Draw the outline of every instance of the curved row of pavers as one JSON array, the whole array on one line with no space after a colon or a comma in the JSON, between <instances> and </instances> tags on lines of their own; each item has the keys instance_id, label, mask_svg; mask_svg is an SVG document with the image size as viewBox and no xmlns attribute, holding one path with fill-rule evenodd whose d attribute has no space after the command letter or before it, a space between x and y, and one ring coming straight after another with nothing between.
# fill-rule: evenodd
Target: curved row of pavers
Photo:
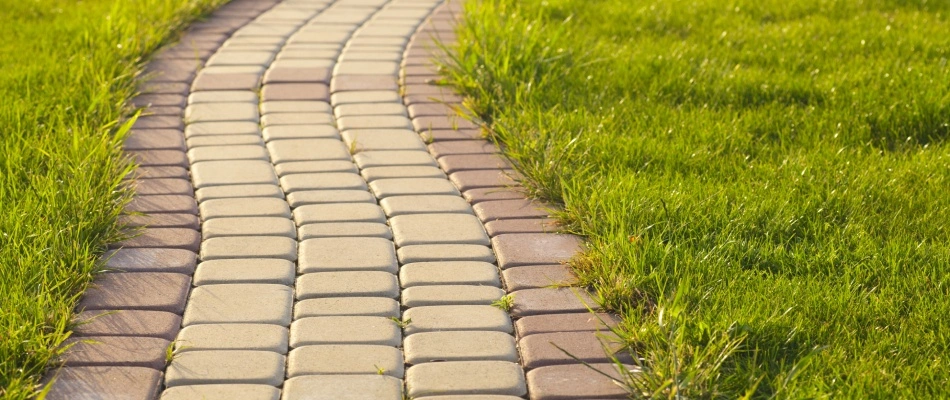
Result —
<instances>
[{"instance_id":1,"label":"curved row of pavers","mask_svg":"<svg viewBox=\"0 0 950 400\"><path fill-rule=\"evenodd\" d=\"M405 89L409 95L405 97L410 105L409 112L415 117L413 122L419 130L424 130L423 136L435 139L435 143L429 147L438 158L445 171L452 173L452 180L463 189L467 197L475 203L484 201L481 205L476 205L476 210L483 220L500 218L502 220L488 223L489 232L495 237L494 242L497 250L504 248L505 240L543 240L543 236L498 235L505 232L539 231L543 229L539 223L541 220L522 220L521 218L542 216L536 210L517 206L522 203L517 201L484 201L509 197L513 192L496 191L495 189L487 189L484 186L498 186L497 173L483 173L478 171L469 171L483 168L499 168L495 159L485 160L483 156L467 156L467 154L490 153L493 150L481 140L443 141L443 140L472 139L471 131L447 129L452 125L465 123L447 118L444 107L430 100L433 87L412 86L414 81L428 79L423 75L415 75L418 73L428 74L429 72L415 67L424 60L411 48L406 59L407 85ZM396 128L399 123L405 123L407 120L387 116L405 113L405 108L400 112L397 107L392 107L395 104L379 102L391 100L393 93L382 93L395 90L394 78L385 79L385 74L366 74L367 71L354 72L353 76L347 76L346 71L333 81L335 95L333 98L336 112L341 118L341 127L348 144L354 145L351 148L359 151L356 157L358 165L362 159L364 177L372 183L375 179L380 181L373 189L378 195L386 180L378 178L388 178L393 176L404 176L407 173L412 176L440 176L444 180L444 174L437 170L432 171L431 159L426 160L422 156L414 159L423 161L406 161L404 157L410 153L398 154L399 157L393 157L398 155L374 152L373 145L384 146L384 148L404 146L402 150L419 149L419 137L415 138L415 143L405 140L405 135L399 136L402 132L386 132L388 135L382 135L381 132L358 131L363 128L389 129L384 126L391 123L398 123L390 128ZM275 125L268 131L265 128L265 139L269 133L279 136L281 131L293 136L296 129L277 129L277 124L326 123L330 115L314 116L314 115L293 115L297 111L328 111L320 108L325 106L317 106L318 109L309 109L316 104L303 104L308 101L319 101L321 96L327 96L324 92L322 95L319 84L327 80L328 65L321 64L317 59L312 59L314 50L334 51L333 46L318 46L314 43L302 47L306 48L306 52L299 52L302 59L295 59L293 49L286 48L279 58L291 61L281 65L279 62L265 75L264 104L265 126L272 124ZM199 91L190 97L196 106L189 110L192 113L199 113L189 117L198 118L203 111L206 115L221 113L220 107L216 110L214 104L220 101L229 103L256 102L256 95L246 90L256 88L261 71L239 66L254 63L246 59L255 55L246 51L268 51L268 46L280 45L277 42L263 38L275 35L274 29L260 31L258 35L248 34L251 29L237 36L225 46L225 49L240 50L238 53L222 52L222 56L209 61L209 67L202 71L202 76L195 82L195 88ZM283 225L272 217L235 218L246 214L239 209L243 207L234 208L235 202L210 200L218 200L220 198L230 196L273 196L275 199L282 195L275 186L258 185L240 186L232 186L230 190L210 184L207 186L197 181L203 175L198 167L195 185L199 187L197 195L199 200L211 201L207 205L218 205L222 210L215 210L215 207L202 207L202 215L205 220L204 236L209 239L206 244L216 242L213 240L217 235L246 234L257 231L247 231L253 224L257 229L269 229L272 234L292 236L293 225L288 226L287 214L276 206L277 217L285 217ZM569 314L555 317L524 317L518 322L521 339L522 355L526 357L526 365L530 368L542 365L562 363L569 360L562 355L552 354L551 351L535 351L552 348L548 342L557 341L561 346L574 351L571 352L582 357L593 358L587 361L597 361L603 357L603 351L586 351L585 350L599 350L599 343L593 340L593 335L555 334L554 336L543 333L552 330L591 330L595 326L589 323L590 317L586 314ZM224 128L224 122L189 125L189 144L195 147L190 154L193 161L198 162L204 161L206 166L214 165L215 159L267 158L267 154L262 153L259 143L252 143L250 135L232 135L241 132L241 129L245 129L251 134L250 124L237 124L239 125L216 130L211 127ZM254 265L239 261L210 260L216 257L214 251L208 250L208 246L203 249L203 260L207 260L199 268L195 276L195 283L200 289L202 285L226 283L235 281L274 281L283 283L293 282L293 266L279 262L281 251L270 254L277 256L277 259L267 261L272 267L264 277L261 272L254 269L259 269L263 260L257 260ZM601 395L616 394L616 387L607 382L596 382L597 375L584 374L589 371L564 366L564 368L543 367L528 373L528 383L532 387L532 398L550 397L548 395L569 394L573 393L573 397L590 397L599 393ZM440 287L437 286L418 286L413 290L412 276L408 271L424 271L423 264L417 264L420 268L411 268L413 265L403 267L403 286L410 286L402 293L403 305L424 304L476 303L477 305L498 297L498 291L488 290L490 287ZM188 364L186 361L203 359L195 355L202 346L202 337L210 348L226 348L234 344L224 340L223 343L211 343L211 341L219 341L230 336L233 339L244 335L245 348L253 330L233 329L238 326L222 327L213 325L201 326L200 322L214 322L214 321L201 321L199 316L195 325L206 329L185 329L180 337L184 344L180 345L180 351L191 349L197 352L189 354L185 352L175 360L182 365ZM572 293L570 296L565 296L565 293L557 293L553 295L551 293L544 293L542 290L519 291L516 296L515 315L530 315L538 312L584 311ZM508 268L505 272L506 283L510 290L534 287L551 283L555 278L553 276L566 277L564 266L550 265L550 266L530 266L530 267ZM340 199L330 199L325 196L335 192L335 195L349 196L350 201L359 198L366 199L365 195L353 197L353 194L332 190L321 193L308 193L308 189L328 189L328 187L311 179L282 179L281 184L289 192L288 198L291 202L298 201L300 206L312 203L340 201ZM381 201L390 217L402 213L433 212L433 208L443 207L442 212L472 213L467 204L463 207L458 202L453 202L450 198L441 198L444 201L420 207L418 202L426 199L406 196L405 197L391 197L390 200L403 199L405 201ZM191 226L187 214L180 215L176 211L188 211L187 205L177 207L168 205L176 203L169 197L160 198L157 196L148 200L161 200L156 202L138 201L135 209L148 212L165 211L162 218L145 218L148 223L169 226L180 224ZM305 229L308 225L304 224L299 234L301 240L306 240L306 237L317 237L328 232L362 231L362 234L388 236L388 229L385 226L372 226L373 222L363 221L341 223L317 220L308 222L320 222L322 228L330 228L330 226L336 224L330 231L325 229ZM509 256L522 253L524 249L517 248L518 246L509 247L517 252L509 252L506 263L506 252L500 252L499 257L503 268L535 263L560 261L549 257L563 258L575 251L575 244L570 239L566 249L560 249L560 253L551 253L545 250L539 251L546 254L548 257L519 260L517 256L513 258ZM281 172L280 166L284 164L283 175L291 176L293 172L304 172L302 169L317 167L326 172L326 169L353 169L352 164L347 167L339 162L321 162L322 166L304 165L312 161L290 161L278 163L278 172ZM348 54L354 61L368 58L370 60L378 60L379 54L373 54L392 44L384 40L372 44L372 40L359 50L359 45L348 48L361 51L344 52L344 57L340 58L344 65ZM144 266L146 268L148 263L141 260L148 260L148 257L143 258L145 251L122 250L113 257L109 264L128 269L128 263ZM136 245L150 246L158 242L169 244L169 236L175 236L173 231L162 229L149 232L146 235L126 244L128 246ZM161 158L170 158L168 153L162 153L162 151L153 151L146 155L144 164L155 166L145 171L146 175L153 171L174 172L175 168L166 165L168 162L159 160ZM80 334L96 334L96 328L101 328L105 319L118 320L122 323L133 322L130 313L109 315L80 330ZM297 310L301 316L320 312L318 310L329 305L324 300L310 299L297 303ZM248 107L235 107L235 104L229 104L223 115L231 115L227 118L249 118L253 120L256 114L256 110L248 112ZM443 280L436 283L485 283L486 278L442 277ZM294 10L284 10L286 15L282 19L286 20L300 17L301 11L307 8L302 6L305 3L285 3L285 4L297 4ZM160 258L156 252L152 252L151 256L156 256L150 261L165 264L170 268L174 263L168 263L172 251L163 251ZM495 354L488 354L486 357L499 357L503 359L513 359L512 349L497 350L506 346L495 346ZM277 334L271 336L275 338L270 343L258 343L259 346L274 346L286 349L286 338L281 345L279 329L269 331ZM191 296L200 298L202 294L213 297L228 293L220 292L225 286L215 286L218 292L196 289ZM398 229L402 225L410 228L413 221L425 224L432 221L424 218L402 218L409 222L400 223L397 217L394 229ZM408 325L407 334L413 331L414 328L423 331L427 329L424 325L425 317L416 317L416 324ZM436 26L435 32L442 31L449 18L437 14L434 20ZM401 363L391 362L391 368L374 365L395 375L401 375ZM166 121L158 119L161 118L146 118L143 125L155 127L166 125ZM502 392L518 393L520 389L481 388L485 392ZM432 337L428 342L431 343L438 343L438 340L433 342L439 334L432 335L416 334L417 342L426 343L422 340L428 336ZM240 249L224 249L222 257L231 257L240 253ZM319 211L321 207L326 211L337 206L319 206L310 208L315 215L326 214ZM425 384L415 386L415 395L427 394ZM210 145L229 145L228 151L212 151ZM148 139L155 139L159 131L148 131L149 137L137 138L148 143ZM203 91L199 89L231 89L245 88L245 91L219 92L218 90ZM148 99L153 105L165 101L159 94ZM325 351L310 353L310 357L326 356L326 350L332 349L325 347L319 350ZM315 135L321 138L335 135L326 132L334 132L322 128L323 133L307 135ZM407 341L407 361L413 364L409 351L413 342L412 340ZM375 302L376 308L392 309L391 301L382 306L380 302ZM472 364L456 364L467 372L472 373ZM267 98L268 92L275 101L271 102L272 113L268 113ZM448 333L442 340L444 344L452 335L460 335L464 339L465 333ZM439 184L416 178L415 183L423 183L437 187ZM324 177L344 178L345 175L339 175L339 173L325 173ZM433 393L451 392L451 388L435 388ZM469 327L435 327L434 329L472 329ZM444 374L448 365L432 371L437 374ZM405 242L400 247L400 257L404 251L411 248L406 246L409 242ZM588 383L586 392L583 385L579 387L571 381L585 382ZM454 388L465 393L466 390L477 392L479 388ZM372 107L358 104L358 102L371 99ZM142 182L169 183L163 179L146 180ZM426 276L414 273L424 279L418 285L429 285L435 282L424 282ZM388 297L394 297L391 283L389 288L383 290L384 293L388 290ZM285 151L293 157L293 146L285 146ZM160 87L170 89L176 86L172 83L161 84ZM190 240L180 241L180 246L191 247ZM274 149L280 146L270 146L271 156L281 152ZM247 390L247 387L231 386L228 390ZM293 376L293 352L288 376ZM170 370L170 381L178 378L171 377L175 371L175 362ZM214 213L219 212L219 216L228 216L215 222ZM456 354L461 360L472 357L472 355ZM422 239L441 243L443 235L435 235L441 237L437 239ZM266 210L268 201L256 201ZM429 193L432 188L418 188L422 193ZM469 289L457 294L458 290L446 292L446 289ZM125 255L138 256L138 261L130 260ZM292 252L282 252L287 255L282 258L293 258ZM505 331L511 328L505 326L492 328ZM560 297L561 302L552 304L550 300ZM171 396L173 393L186 393L179 391L167 391L166 395ZM370 216L369 219L375 218L376 223L380 222L378 212L376 216ZM466 265L473 272L478 269L475 265ZM271 138L268 142L281 142L280 138ZM355 129L347 129L344 125L355 124ZM156 110L174 107L159 106L152 108ZM339 159L343 159L338 146L336 153ZM300 371L301 373L320 373L319 368L317 371ZM177 264L187 265L187 257L182 258L183 261ZM346 352L340 354L351 359L352 354ZM189 325L189 314L186 313L185 325ZM242 311L242 315L237 318L246 318L246 309ZM395 186L396 194L408 194L398 192L399 190L405 190ZM361 65L372 69L372 62ZM167 317L167 315L150 315L154 321L154 317ZM413 386L410 378L410 395L413 394ZM285 102L289 99L301 100L294 103ZM105 329L98 333L106 334L112 331ZM452 216L444 216L435 220L444 220ZM330 285L331 290L342 286L338 285ZM360 206L353 210L358 212L348 214L359 214ZM136 317L143 317L145 312L139 312ZM484 253L480 257L490 257L490 253ZM370 346L358 350L373 350ZM132 147L136 145L136 140L130 141ZM242 112L246 115L236 117L234 113L241 114ZM485 240L479 237L474 239L477 242ZM268 336L258 329L257 334ZM190 394L179 394L181 397L189 397ZM282 85L282 82L294 83L292 85ZM379 161L388 157L393 161ZM262 211L257 213L266 215L269 211ZM412 318L411 312L406 313L407 318ZM283 321L272 321L287 326ZM357 103L349 104L351 100L359 100ZM346 114L352 114L347 123ZM386 66L392 75L391 65ZM512 205L521 210L511 210ZM309 364L303 359L299 364ZM360 112L360 109L373 111L368 113L366 111ZM402 235L397 234L397 243ZM243 271L235 276L234 271ZM429 200L440 200L432 196ZM218 242L227 243L228 240L220 240ZM532 303L543 307L532 307ZM421 31L427 35L430 30ZM304 249L301 248L301 256L304 255ZM245 40L237 40L246 35ZM291 113L281 113L280 111L290 111ZM307 187L307 185L317 185L317 187ZM164 203L155 207L154 203ZM368 118L365 115L378 115ZM341 371L322 371L339 373ZM416 40L414 43L422 42L423 40ZM376 162L370 156L376 156ZM357 186L361 184L351 180ZM239 247L245 244L239 241ZM364 274L367 278L373 274ZM284 315L289 311L285 307ZM218 322L236 322L232 320ZM346 207L339 211L346 212ZM193 268L194 257L191 255ZM321 278L329 277L326 273ZM244 287L248 289L261 287ZM298 298L301 296L298 287ZM351 296L355 293L344 293ZM81 361L72 364L83 364ZM297 181L295 189L293 181ZM442 189L444 191L453 191L449 189ZM390 361L398 356L390 357ZM594 378L594 382L586 378ZM316 98L306 98L308 95ZM298 175L297 178L302 178L303 175ZM347 184L338 182L332 184ZM347 278L339 275L337 278ZM125 308L120 306L110 308ZM379 355L369 355L371 358ZM545 388L555 389L546 391ZM277 14L276 10L270 14ZM285 390L285 397L289 392ZM297 144L306 144L299 141ZM366 207L362 207L363 210L368 210ZM425 235L426 232L417 232ZM272 238L263 238L264 241ZM227 271L227 274L222 274L223 271ZM304 211L306 207L299 208ZM410 241L415 239L407 237ZM202 106L199 103L207 103ZM374 135L378 136L374 141ZM181 267L187 270L187 266ZM169 268L161 268L162 271ZM497 274L494 282L497 282ZM320 293L314 296L322 296ZM272 363L273 366L280 363ZM592 386L589 383L597 383ZM482 271L486 270L483 265ZM411 183L411 182L400 182L400 183ZM259 255L259 254L248 254L248 255ZM325 85L322 90L325 92ZM212 119L219 117L212 116ZM291 341L294 340L291 334ZM187 379L180 381L187 382ZM253 133L257 133L256 128ZM457 274L457 270L452 271ZM88 305L89 301L84 301ZM302 355L298 359L304 358ZM380 66L377 62L376 67ZM171 326L171 323L165 325Z\"/></svg>"}]
</instances>

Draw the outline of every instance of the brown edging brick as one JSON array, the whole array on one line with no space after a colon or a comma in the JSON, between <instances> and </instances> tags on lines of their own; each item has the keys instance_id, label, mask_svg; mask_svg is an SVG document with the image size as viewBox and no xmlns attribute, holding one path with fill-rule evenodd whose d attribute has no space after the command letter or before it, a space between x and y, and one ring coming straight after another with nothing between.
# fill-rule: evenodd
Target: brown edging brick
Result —
<instances>
[{"instance_id":1,"label":"brown edging brick","mask_svg":"<svg viewBox=\"0 0 950 400\"><path fill-rule=\"evenodd\" d=\"M427 148L473 208L489 234L506 289L513 295L514 303L511 313L515 323L523 365L527 371L528 395L530 399L580 399L623 398L627 395L615 382L578 363L551 344L556 343L582 360L593 363L600 370L619 378L607 355L599 332L607 332L619 319L609 314L588 312L600 309L584 288L564 286L576 284L576 278L564 263L584 248L579 237L556 233L556 225L546 212L551 206L526 198L519 184L521 177L493 144L484 140L481 127L455 114L461 107L461 97L444 87L431 84L438 79L432 60L435 37L448 43L455 40L453 25L461 10L459 2L451 2L438 7L411 39L405 53L401 75L404 97L417 132L432 143ZM621 354L620 359L625 362L633 361Z\"/></svg>"},{"instance_id":2,"label":"brown edging brick","mask_svg":"<svg viewBox=\"0 0 950 400\"><path fill-rule=\"evenodd\" d=\"M183 34L178 43L156 53L144 72L143 93L129 101L132 105L145 108L133 127L123 148L141 166L130 178L140 190L125 211L134 214L122 216L121 222L131 227L148 225L141 235L108 246L112 249L102 257L106 272L97 276L78 304L74 337L65 344L75 344L63 357L65 367L50 369L43 382L55 381L46 399L111 398L151 400L156 398L161 388L167 348L177 335L194 271L200 237L197 215L198 211L188 171L182 112L198 69L231 34L277 3L277 0L236 0L221 7L208 20L196 23Z\"/></svg>"}]
</instances>

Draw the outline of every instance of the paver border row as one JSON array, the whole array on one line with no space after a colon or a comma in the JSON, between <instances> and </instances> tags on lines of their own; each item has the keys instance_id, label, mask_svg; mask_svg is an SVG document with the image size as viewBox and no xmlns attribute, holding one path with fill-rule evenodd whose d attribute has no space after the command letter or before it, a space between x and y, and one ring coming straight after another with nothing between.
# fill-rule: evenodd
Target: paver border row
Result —
<instances>
[{"instance_id":1,"label":"paver border row","mask_svg":"<svg viewBox=\"0 0 950 400\"><path fill-rule=\"evenodd\" d=\"M440 77L434 58L444 57L440 46L451 46L456 39L454 28L461 15L462 7L457 3L448 3L435 11L409 42L401 71L404 99L417 132L431 142L428 150L470 203L489 234L505 288L514 301L511 307L522 364L526 372L529 399L559 399L626 398L628 394L616 383L557 349L556 345L597 369L619 379L618 373L605 351L614 345L608 329L620 321L615 315L599 312L599 307L584 288L578 287L576 278L565 263L584 249L581 237L558 233L556 222L547 215L551 205L527 197L520 183L521 177L495 143L485 139L487 127L471 122L472 118L464 117L461 97L451 89L435 84ZM618 358L631 368L632 360L618 352Z\"/></svg>"}]
</instances>

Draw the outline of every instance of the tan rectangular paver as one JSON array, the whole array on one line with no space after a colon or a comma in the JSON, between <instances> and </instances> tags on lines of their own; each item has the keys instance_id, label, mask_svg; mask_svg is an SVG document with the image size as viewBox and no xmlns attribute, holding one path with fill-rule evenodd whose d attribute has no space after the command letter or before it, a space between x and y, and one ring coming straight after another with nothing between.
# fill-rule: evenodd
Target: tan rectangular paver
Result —
<instances>
[{"instance_id":1,"label":"tan rectangular paver","mask_svg":"<svg viewBox=\"0 0 950 400\"><path fill-rule=\"evenodd\" d=\"M265 197L282 199L284 196L283 191L275 184L249 184L245 185L236 185L214 186L206 187L199 189L195 192L196 197L199 202L203 202L214 199L237 198Z\"/></svg>"},{"instance_id":2,"label":"tan rectangular paver","mask_svg":"<svg viewBox=\"0 0 950 400\"><path fill-rule=\"evenodd\" d=\"M407 364L418 364L436 361L467 361L488 360L518 362L518 354L514 337L509 334L501 332L493 332L452 331L448 332L434 332L418 333L407 337L404 342Z\"/></svg>"},{"instance_id":3,"label":"tan rectangular paver","mask_svg":"<svg viewBox=\"0 0 950 400\"><path fill-rule=\"evenodd\" d=\"M331 272L307 273L297 278L295 290L297 299L347 297L377 297L396 298L400 295L398 282L396 277L393 273L378 271L335 271Z\"/></svg>"},{"instance_id":4,"label":"tan rectangular paver","mask_svg":"<svg viewBox=\"0 0 950 400\"><path fill-rule=\"evenodd\" d=\"M392 196L417 195L459 195L458 189L450 182L441 178L396 178L392 179L381 179L370 182L368 186L377 198L382 199Z\"/></svg>"},{"instance_id":5,"label":"tan rectangular paver","mask_svg":"<svg viewBox=\"0 0 950 400\"><path fill-rule=\"evenodd\" d=\"M347 149L341 141L330 139L290 139L286 140L281 140L271 141L266 144L271 156L273 163L280 163L296 161L342 160L350 160L351 158Z\"/></svg>"},{"instance_id":6,"label":"tan rectangular paver","mask_svg":"<svg viewBox=\"0 0 950 400\"><path fill-rule=\"evenodd\" d=\"M350 238L326 238L308 239L301 242L298 267L300 273L339 271L382 271L393 273L397 272L396 256L392 242L381 238L352 237Z\"/></svg>"},{"instance_id":7,"label":"tan rectangular paver","mask_svg":"<svg viewBox=\"0 0 950 400\"><path fill-rule=\"evenodd\" d=\"M402 334L397 324L388 318L373 316L332 316L328 317L310 317L294 321L291 327L290 343L292 348L296 348L308 345L335 344L376 344L396 347L401 344Z\"/></svg>"},{"instance_id":8,"label":"tan rectangular paver","mask_svg":"<svg viewBox=\"0 0 950 400\"><path fill-rule=\"evenodd\" d=\"M296 303L294 310L294 319L300 319L308 317L331 316L362 316L399 317L400 313L399 304L395 299L383 297L335 297L333 298L318 298L302 300Z\"/></svg>"},{"instance_id":9,"label":"tan rectangular paver","mask_svg":"<svg viewBox=\"0 0 950 400\"><path fill-rule=\"evenodd\" d=\"M202 243L201 254L201 259L206 260L250 258L275 258L293 261L297 259L297 241L288 237L268 236L241 236L239 237L221 237L209 239Z\"/></svg>"},{"instance_id":10,"label":"tan rectangular paver","mask_svg":"<svg viewBox=\"0 0 950 400\"><path fill-rule=\"evenodd\" d=\"M360 400L364 399L397 400L403 400L402 381L394 377L382 375L325 375L321 376L302 376L288 379L284 387L283 400Z\"/></svg>"},{"instance_id":11,"label":"tan rectangular paver","mask_svg":"<svg viewBox=\"0 0 950 400\"><path fill-rule=\"evenodd\" d=\"M412 308L404 312L403 319L412 321L405 329L406 336L421 332L446 331L492 331L510 333L514 330L510 319L506 312L498 308L487 305L444 305L442 306L425 306Z\"/></svg>"},{"instance_id":12,"label":"tan rectangular paver","mask_svg":"<svg viewBox=\"0 0 950 400\"><path fill-rule=\"evenodd\" d=\"M421 397L429 395L468 394L492 394L522 396L527 393L524 374L521 366L515 363L502 361L454 361L439 363L426 363L410 367L406 372L406 384L408 388L408 394L413 397Z\"/></svg>"},{"instance_id":13,"label":"tan rectangular paver","mask_svg":"<svg viewBox=\"0 0 950 400\"><path fill-rule=\"evenodd\" d=\"M214 350L212 351L197 351L181 353L174 358L166 371L165 382L167 387L187 385L225 383L253 383L277 386L283 384L285 356L273 352L252 350Z\"/></svg>"},{"instance_id":14,"label":"tan rectangular paver","mask_svg":"<svg viewBox=\"0 0 950 400\"><path fill-rule=\"evenodd\" d=\"M402 352L395 347L376 345L337 345L317 345L300 347L291 351L288 356L287 377L292 377L308 375L384 375L402 378L404 373Z\"/></svg>"},{"instance_id":15,"label":"tan rectangular paver","mask_svg":"<svg viewBox=\"0 0 950 400\"><path fill-rule=\"evenodd\" d=\"M488 246L490 241L481 223L475 216L468 214L411 214L392 217L390 221L393 231L395 244L400 247L425 244L474 244Z\"/></svg>"},{"instance_id":16,"label":"tan rectangular paver","mask_svg":"<svg viewBox=\"0 0 950 400\"><path fill-rule=\"evenodd\" d=\"M445 305L489 305L503 297L506 293L502 288L487 286L461 285L433 285L431 286L419 286L406 288L401 295L401 301L404 307L410 307Z\"/></svg>"},{"instance_id":17,"label":"tan rectangular paver","mask_svg":"<svg viewBox=\"0 0 950 400\"><path fill-rule=\"evenodd\" d=\"M495 256L490 248L482 245L458 244L429 244L425 245L414 245L402 247L398 250L397 254L400 262L404 264L408 263L442 261L479 261L491 263L495 261Z\"/></svg>"},{"instance_id":18,"label":"tan rectangular paver","mask_svg":"<svg viewBox=\"0 0 950 400\"><path fill-rule=\"evenodd\" d=\"M187 326L182 329L176 341L176 353L207 350L261 350L284 354L288 352L289 331L287 327L269 324L253 324L203 324Z\"/></svg>"},{"instance_id":19,"label":"tan rectangular paver","mask_svg":"<svg viewBox=\"0 0 950 400\"><path fill-rule=\"evenodd\" d=\"M212 186L233 185L268 184L275 185L279 182L272 166L269 162L261 160L246 160L242 161L218 161L195 163L191 167L194 186L199 189Z\"/></svg>"},{"instance_id":20,"label":"tan rectangular paver","mask_svg":"<svg viewBox=\"0 0 950 400\"><path fill-rule=\"evenodd\" d=\"M216 218L205 221L202 225L202 234L204 239L217 237L240 236L280 236L292 238L296 238L296 230L293 222L289 219L277 217L237 217L235 218Z\"/></svg>"},{"instance_id":21,"label":"tan rectangular paver","mask_svg":"<svg viewBox=\"0 0 950 400\"><path fill-rule=\"evenodd\" d=\"M386 219L385 215L380 207L374 204L366 203L341 203L337 204L317 204L301 206L294 210L294 219L298 226L317 223L361 222L386 223Z\"/></svg>"},{"instance_id":22,"label":"tan rectangular paver","mask_svg":"<svg viewBox=\"0 0 950 400\"><path fill-rule=\"evenodd\" d=\"M369 222L338 222L334 223L321 223L304 225L299 227L298 232L300 240L304 240L316 238L353 237L370 237L387 239L392 240L392 233L388 225L383 223Z\"/></svg>"},{"instance_id":23,"label":"tan rectangular paver","mask_svg":"<svg viewBox=\"0 0 950 400\"><path fill-rule=\"evenodd\" d=\"M287 202L294 208L310 204L345 203L376 203L375 199L371 193L361 190L317 190L313 191L306 191L294 192L287 195Z\"/></svg>"},{"instance_id":24,"label":"tan rectangular paver","mask_svg":"<svg viewBox=\"0 0 950 400\"><path fill-rule=\"evenodd\" d=\"M296 265L291 261L282 259L266 258L242 258L240 259L223 259L203 261L198 267L195 272L193 283L196 286L219 284L244 283L275 283L289 286L293 285L296 274Z\"/></svg>"},{"instance_id":25,"label":"tan rectangular paver","mask_svg":"<svg viewBox=\"0 0 950 400\"><path fill-rule=\"evenodd\" d=\"M246 400L280 400L280 390L272 386L259 384L207 384L205 385L193 385L172 387L165 390L162 394L161 400L182 400L205 399L209 400L226 399L233 399L240 398Z\"/></svg>"},{"instance_id":26,"label":"tan rectangular paver","mask_svg":"<svg viewBox=\"0 0 950 400\"><path fill-rule=\"evenodd\" d=\"M285 175L280 178L281 186L285 192L290 193L301 191L316 190L367 190L367 184L360 175L350 172L323 172L319 173L307 173L291 174Z\"/></svg>"},{"instance_id":27,"label":"tan rectangular paver","mask_svg":"<svg viewBox=\"0 0 950 400\"><path fill-rule=\"evenodd\" d=\"M289 207L283 199L268 197L256 197L252 198L226 198L209 200L202 202L199 206L199 211L202 218L205 221L216 218L239 217L272 217L291 218L291 213Z\"/></svg>"},{"instance_id":28,"label":"tan rectangular paver","mask_svg":"<svg viewBox=\"0 0 950 400\"><path fill-rule=\"evenodd\" d=\"M182 320L184 326L200 324L235 323L250 323L271 324L285 326L290 325L292 310L292 289L284 285L270 284L223 284L196 287L192 292Z\"/></svg>"}]
</instances>

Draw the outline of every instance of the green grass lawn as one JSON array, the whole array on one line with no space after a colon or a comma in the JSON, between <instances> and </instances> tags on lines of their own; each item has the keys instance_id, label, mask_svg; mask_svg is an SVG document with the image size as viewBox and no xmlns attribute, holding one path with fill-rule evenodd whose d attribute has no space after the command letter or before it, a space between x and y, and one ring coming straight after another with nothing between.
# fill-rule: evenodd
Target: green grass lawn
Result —
<instances>
[{"instance_id":1,"label":"green grass lawn","mask_svg":"<svg viewBox=\"0 0 950 400\"><path fill-rule=\"evenodd\" d=\"M593 286L606 306L624 314L623 334L646 372L627 379L635 395L694 398L944 398L950 396L950 230L950 65L950 2L927 0L485 0L469 2L447 79L470 96L467 104L489 123L536 195L562 204L566 230L589 237L590 251L572 262L583 281Z\"/></svg>"},{"instance_id":2,"label":"green grass lawn","mask_svg":"<svg viewBox=\"0 0 950 400\"><path fill-rule=\"evenodd\" d=\"M0 398L19 399L31 398L38 389L36 384L66 336L73 306L95 270L97 256L103 252L105 243L116 237L116 216L129 194L120 188L121 178L130 170L120 151L122 128L116 123L129 110L124 103L135 91L134 79L142 60L185 22L206 12L220 0L87 0L81 1L49 0L0 0L0 109Z\"/></svg>"}]
</instances>

